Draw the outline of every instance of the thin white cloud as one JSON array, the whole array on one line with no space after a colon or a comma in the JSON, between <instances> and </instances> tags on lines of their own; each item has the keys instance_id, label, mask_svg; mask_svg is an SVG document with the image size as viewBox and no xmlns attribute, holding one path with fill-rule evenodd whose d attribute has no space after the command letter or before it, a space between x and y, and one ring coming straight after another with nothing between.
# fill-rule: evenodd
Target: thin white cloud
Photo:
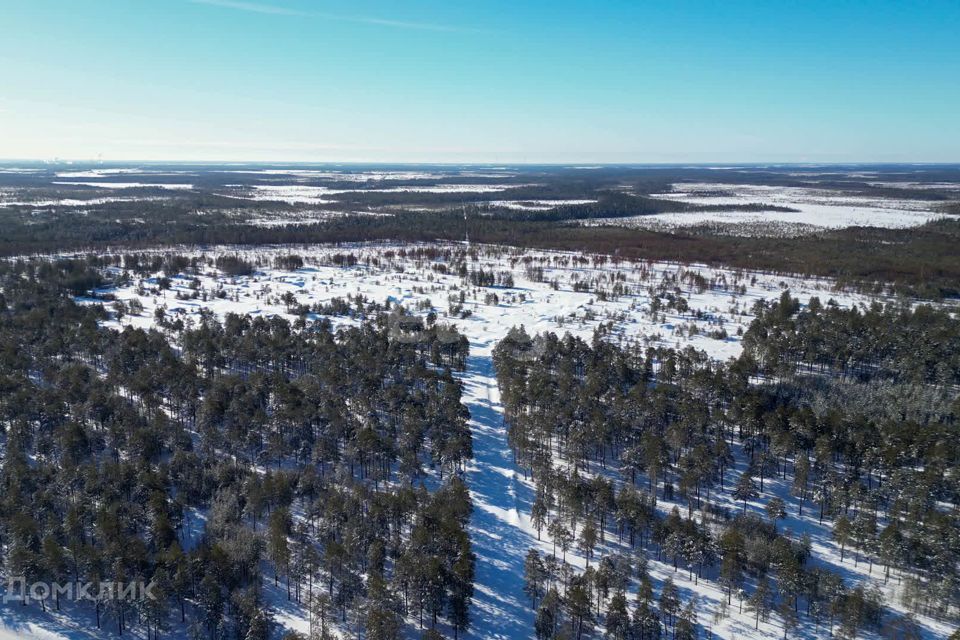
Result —
<instances>
[{"instance_id":1,"label":"thin white cloud","mask_svg":"<svg viewBox=\"0 0 960 640\"><path fill-rule=\"evenodd\" d=\"M439 24L423 23L394 20L370 17L337 15L321 13L310 14L323 19L335 20L358 23L407 29L448 32L478 32L480 30Z\"/></svg>"},{"instance_id":2,"label":"thin white cloud","mask_svg":"<svg viewBox=\"0 0 960 640\"><path fill-rule=\"evenodd\" d=\"M256 13L276 15L299 16L304 16L308 13L292 9L265 4L235 0L189 0L190 2L224 8Z\"/></svg>"},{"instance_id":3,"label":"thin white cloud","mask_svg":"<svg viewBox=\"0 0 960 640\"><path fill-rule=\"evenodd\" d=\"M405 29L445 32L471 32L478 33L482 30L441 24L414 22L375 17L327 13L323 12L303 11L282 6L237 0L188 0L189 2L228 9L264 14L284 16L309 17L320 19Z\"/></svg>"}]
</instances>

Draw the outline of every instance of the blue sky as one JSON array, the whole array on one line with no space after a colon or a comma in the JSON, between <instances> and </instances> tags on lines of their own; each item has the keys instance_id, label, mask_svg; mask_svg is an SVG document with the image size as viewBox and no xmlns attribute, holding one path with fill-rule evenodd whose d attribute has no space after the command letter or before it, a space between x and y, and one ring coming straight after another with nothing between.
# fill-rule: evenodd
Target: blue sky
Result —
<instances>
[{"instance_id":1,"label":"blue sky","mask_svg":"<svg viewBox=\"0 0 960 640\"><path fill-rule=\"evenodd\" d=\"M960 161L960 2L738 1L394 0L0 0L0 158L137 160L539 162L735 162Z\"/></svg>"}]
</instances>

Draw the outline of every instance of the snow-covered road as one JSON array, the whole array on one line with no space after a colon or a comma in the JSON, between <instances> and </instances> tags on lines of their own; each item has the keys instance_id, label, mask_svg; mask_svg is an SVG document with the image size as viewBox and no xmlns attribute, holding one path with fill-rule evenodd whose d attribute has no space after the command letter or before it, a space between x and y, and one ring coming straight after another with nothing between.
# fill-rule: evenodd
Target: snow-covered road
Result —
<instances>
[{"instance_id":1,"label":"snow-covered road","mask_svg":"<svg viewBox=\"0 0 960 640\"><path fill-rule=\"evenodd\" d=\"M511 639L532 637L533 613L523 593L523 564L526 553L535 539L530 533L528 519L520 515L528 512L532 496L529 487L518 480L519 471L515 464L509 446L492 361L492 343L472 343L468 367L464 375L465 401L471 413L474 459L468 471L468 481L474 505L471 527L474 551L477 555L476 590L473 604L471 637Z\"/></svg>"}]
</instances>

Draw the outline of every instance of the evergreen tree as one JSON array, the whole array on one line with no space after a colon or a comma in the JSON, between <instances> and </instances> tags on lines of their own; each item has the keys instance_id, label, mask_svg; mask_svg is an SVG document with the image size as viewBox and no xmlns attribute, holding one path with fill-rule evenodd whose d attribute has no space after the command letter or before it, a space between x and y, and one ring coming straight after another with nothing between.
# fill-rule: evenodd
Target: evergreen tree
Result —
<instances>
[{"instance_id":1,"label":"evergreen tree","mask_svg":"<svg viewBox=\"0 0 960 640\"><path fill-rule=\"evenodd\" d=\"M751 470L748 470L741 474L734 489L733 496L734 499L743 502L743 509L746 513L747 502L755 499L759 497L759 493L751 476Z\"/></svg>"}]
</instances>

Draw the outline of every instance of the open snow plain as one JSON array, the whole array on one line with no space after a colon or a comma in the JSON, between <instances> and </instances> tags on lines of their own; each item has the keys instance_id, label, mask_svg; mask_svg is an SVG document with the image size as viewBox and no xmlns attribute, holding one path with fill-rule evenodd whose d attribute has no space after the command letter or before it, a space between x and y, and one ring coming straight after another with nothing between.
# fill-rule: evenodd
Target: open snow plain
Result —
<instances>
[{"instance_id":1,"label":"open snow plain","mask_svg":"<svg viewBox=\"0 0 960 640\"><path fill-rule=\"evenodd\" d=\"M252 275L230 278L211 266L191 274L157 273L104 292L127 307L137 299L143 311L113 315L109 325L153 327L158 309L189 324L205 308L219 314L279 315L294 321L291 307L361 296L369 302L391 302L421 315L434 311L441 321L454 323L471 341L468 368L463 374L464 400L471 413L474 458L466 476L474 501L471 535L478 561L470 638L533 638L533 614L523 590L523 558L531 546L550 554L553 545L546 530L539 541L529 516L535 489L512 459L490 353L511 327L523 325L531 335L544 331L569 332L589 340L598 328L612 341L655 346L694 347L721 361L740 354L740 332L750 324L752 306L760 299L775 299L787 288L804 303L813 296L847 305L870 303L869 297L835 290L832 282L677 264L617 261L609 258L458 244L413 246L365 245L287 249L178 251L194 255L236 255L259 265ZM650 557L650 570L657 590L668 576L675 581L685 600L696 595L699 624L705 638L780 638L784 633L775 615L755 629L753 616L745 610L739 614L736 599L724 618L718 615L725 597L718 583L708 577L696 579ZM862 562L856 567L849 556L842 564L828 524L820 525L812 508L798 516L797 501L775 477L770 481L788 506L784 528L810 535L815 563L829 564L849 582L869 581L883 589L890 607L899 609L894 579L885 585L881 571ZM24 637L44 628L44 638L89 637L61 619L38 623L8 608L0 620L0 638ZM267 582L264 590L275 605L275 619L286 628L307 632L306 613L293 606ZM470 271L483 270L513 281L496 287L475 286L452 267L463 259ZM275 269L275 258L295 253L304 259L303 269ZM950 631L934 620L920 619L925 637L945 637ZM612 534L597 554L627 553ZM801 638L825 637L824 625L799 628ZM739 450L736 463L725 486L731 488L746 462ZM586 559L571 548L567 560L582 570ZM722 507L741 509L728 494L717 498ZM662 500L658 506L665 514L676 504ZM335 325L355 321L340 316L331 318ZM746 507L762 513L763 503L756 501Z\"/></svg>"},{"instance_id":2,"label":"open snow plain","mask_svg":"<svg viewBox=\"0 0 960 640\"><path fill-rule=\"evenodd\" d=\"M675 183L670 192L650 194L654 198L692 205L700 205L717 208L717 210L664 213L626 218L595 220L589 224L611 224L658 230L667 230L686 227L705 226L718 231L749 235L797 235L823 229L838 229L848 227L908 228L918 226L945 216L941 208L942 202L890 197L871 197L825 188L812 184L800 187L717 183ZM755 205L769 205L793 210L758 210Z\"/></svg>"}]
</instances>

